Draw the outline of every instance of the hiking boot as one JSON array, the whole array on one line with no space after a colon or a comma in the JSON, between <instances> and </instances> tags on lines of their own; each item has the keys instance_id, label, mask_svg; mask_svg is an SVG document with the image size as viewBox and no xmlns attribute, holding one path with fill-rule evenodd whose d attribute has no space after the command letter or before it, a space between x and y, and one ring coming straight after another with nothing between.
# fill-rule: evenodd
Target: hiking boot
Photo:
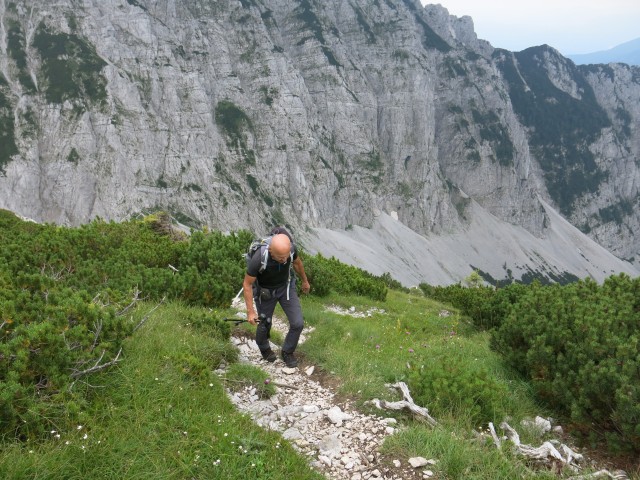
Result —
<instances>
[{"instance_id":1,"label":"hiking boot","mask_svg":"<svg viewBox=\"0 0 640 480\"><path fill-rule=\"evenodd\" d=\"M268 350L262 351L261 352L263 359L271 363L275 362L277 358L277 356L273 350L269 349Z\"/></svg>"},{"instance_id":2,"label":"hiking boot","mask_svg":"<svg viewBox=\"0 0 640 480\"><path fill-rule=\"evenodd\" d=\"M282 351L282 358L287 367L292 368L293 368L298 366L298 362L293 353L289 353Z\"/></svg>"}]
</instances>

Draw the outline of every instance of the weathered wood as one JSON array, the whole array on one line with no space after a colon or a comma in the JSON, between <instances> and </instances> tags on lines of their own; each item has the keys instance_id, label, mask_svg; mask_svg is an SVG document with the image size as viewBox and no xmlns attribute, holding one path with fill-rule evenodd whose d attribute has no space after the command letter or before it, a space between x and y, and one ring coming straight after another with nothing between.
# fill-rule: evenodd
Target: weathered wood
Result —
<instances>
[{"instance_id":1,"label":"weathered wood","mask_svg":"<svg viewBox=\"0 0 640 480\"><path fill-rule=\"evenodd\" d=\"M588 474L570 477L566 480L592 480L605 478L609 479L618 480L629 480L628 474L622 470L616 470L613 472L606 470L601 470L596 472Z\"/></svg>"},{"instance_id":2,"label":"weathered wood","mask_svg":"<svg viewBox=\"0 0 640 480\"><path fill-rule=\"evenodd\" d=\"M495 428L492 422L489 422L489 429L492 437L496 446L500 451L502 446L500 440L497 435L496 432Z\"/></svg>"},{"instance_id":3,"label":"weathered wood","mask_svg":"<svg viewBox=\"0 0 640 480\"><path fill-rule=\"evenodd\" d=\"M403 382L399 382L388 386L398 389L402 392L404 400L400 401L390 402L384 400L374 399L369 402L380 409L400 410L407 409L420 418L424 419L429 425L434 426L438 425L437 421L430 416L427 408L416 405L411 396L407 385Z\"/></svg>"},{"instance_id":4,"label":"weathered wood","mask_svg":"<svg viewBox=\"0 0 640 480\"><path fill-rule=\"evenodd\" d=\"M505 432L507 437L515 446L518 452L530 459L545 462L558 462L563 465L573 469L577 472L577 464L583 460L583 456L575 452L570 448L562 443L560 447L562 454L551 442L547 441L543 442L539 447L535 447L521 443L518 433L507 422L503 422L499 425Z\"/></svg>"}]
</instances>

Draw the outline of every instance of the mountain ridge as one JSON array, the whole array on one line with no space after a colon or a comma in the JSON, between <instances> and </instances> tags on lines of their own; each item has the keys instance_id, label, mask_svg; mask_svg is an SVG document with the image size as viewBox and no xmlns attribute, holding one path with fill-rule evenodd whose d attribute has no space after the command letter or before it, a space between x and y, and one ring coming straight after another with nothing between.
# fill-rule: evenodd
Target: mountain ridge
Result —
<instances>
[{"instance_id":1,"label":"mountain ridge","mask_svg":"<svg viewBox=\"0 0 640 480\"><path fill-rule=\"evenodd\" d=\"M566 56L577 64L592 64L625 63L631 65L640 65L640 37L613 47L609 49L583 54L570 54Z\"/></svg>"},{"instance_id":2,"label":"mountain ridge","mask_svg":"<svg viewBox=\"0 0 640 480\"><path fill-rule=\"evenodd\" d=\"M76 225L97 217L120 220L162 208L188 226L264 231L276 223L288 223L297 234L309 229L347 230L351 225L374 229L378 212L395 213L401 223L425 238L465 231L478 209L468 207L473 202L501 221L543 238L549 226L545 203L617 257L640 265L640 250L635 233L640 227L639 184L640 71L627 65L576 66L547 45L515 53L495 48L475 35L471 18L450 16L445 8L409 0L360 1L252 0L178 4L173 0L119 0L74 2L61 0L53 12L40 0L19 3L1 0L0 122L7 140L0 151L0 206L39 221ZM480 256L474 266L487 271L493 260Z\"/></svg>"}]
</instances>

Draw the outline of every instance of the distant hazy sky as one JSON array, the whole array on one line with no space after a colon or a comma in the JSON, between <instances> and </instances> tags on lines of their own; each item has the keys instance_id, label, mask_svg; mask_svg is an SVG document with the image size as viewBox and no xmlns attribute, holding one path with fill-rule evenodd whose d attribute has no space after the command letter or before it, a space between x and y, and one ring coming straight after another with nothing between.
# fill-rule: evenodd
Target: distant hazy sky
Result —
<instances>
[{"instance_id":1,"label":"distant hazy sky","mask_svg":"<svg viewBox=\"0 0 640 480\"><path fill-rule=\"evenodd\" d=\"M451 15L459 17L465 15L471 16L474 22L475 31L479 38L489 41L494 47L517 51L533 46L547 44L557 49L563 54L589 53L608 49L620 44L640 37L640 0L537 0L533 1L501 0L451 0L431 1L421 0L423 4L438 3L445 7Z\"/></svg>"}]
</instances>

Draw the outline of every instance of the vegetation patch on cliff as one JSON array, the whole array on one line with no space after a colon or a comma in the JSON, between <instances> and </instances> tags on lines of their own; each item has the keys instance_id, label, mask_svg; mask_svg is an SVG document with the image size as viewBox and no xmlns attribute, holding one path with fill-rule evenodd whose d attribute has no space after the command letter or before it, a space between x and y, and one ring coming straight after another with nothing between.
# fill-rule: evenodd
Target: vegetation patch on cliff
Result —
<instances>
[{"instance_id":1,"label":"vegetation patch on cliff","mask_svg":"<svg viewBox=\"0 0 640 480\"><path fill-rule=\"evenodd\" d=\"M33 40L33 44L42 59L42 67L40 84L48 102L60 104L67 100L78 100L86 106L91 105L103 106L107 98L106 87L107 81L100 71L107 64L96 52L94 47L85 40L73 34L51 32L43 22L38 27Z\"/></svg>"},{"instance_id":2,"label":"vegetation patch on cliff","mask_svg":"<svg viewBox=\"0 0 640 480\"><path fill-rule=\"evenodd\" d=\"M15 61L18 72L18 80L27 93L33 93L36 89L35 85L29 73L27 61L26 44L24 33L18 21L8 19L6 23L8 24L7 35L7 50L11 57Z\"/></svg>"},{"instance_id":3,"label":"vegetation patch on cliff","mask_svg":"<svg viewBox=\"0 0 640 480\"><path fill-rule=\"evenodd\" d=\"M530 144L544 172L545 180L550 194L564 215L571 216L574 201L584 194L596 192L606 175L597 165L589 146L598 136L603 128L610 127L611 123L605 112L597 103L593 90L579 70L567 64L567 68L580 93L580 98L576 98L556 87L550 80L542 63L547 47L534 47L517 53L496 50L493 57L499 59L499 65L508 84L510 97L515 111L523 124L529 128Z\"/></svg>"},{"instance_id":4,"label":"vegetation patch on cliff","mask_svg":"<svg viewBox=\"0 0 640 480\"><path fill-rule=\"evenodd\" d=\"M10 100L10 92L7 81L0 72L0 174L4 172L6 166L11 161L11 157L19 152L15 140L15 125L12 102Z\"/></svg>"}]
</instances>

